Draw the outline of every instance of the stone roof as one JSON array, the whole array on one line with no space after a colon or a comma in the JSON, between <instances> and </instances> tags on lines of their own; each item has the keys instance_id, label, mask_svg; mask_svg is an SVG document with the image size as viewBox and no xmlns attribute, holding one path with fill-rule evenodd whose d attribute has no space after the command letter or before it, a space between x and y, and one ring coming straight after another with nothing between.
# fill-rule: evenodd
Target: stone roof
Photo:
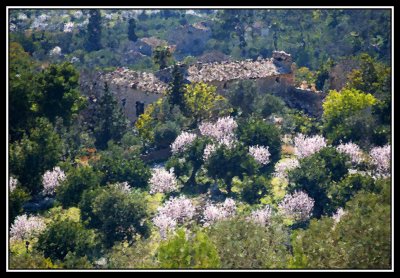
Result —
<instances>
[{"instance_id":1,"label":"stone roof","mask_svg":"<svg viewBox=\"0 0 400 278\"><path fill-rule=\"evenodd\" d=\"M280 74L279 68L275 65L272 59L261 59L256 61L251 60L227 62L216 63L218 62L203 64L199 63L192 65L188 68L188 73L189 75L188 80L192 82L198 82L225 81L237 79L254 79L267 77Z\"/></svg>"},{"instance_id":2,"label":"stone roof","mask_svg":"<svg viewBox=\"0 0 400 278\"><path fill-rule=\"evenodd\" d=\"M155 93L160 94L164 92L167 88L167 84L159 80L153 73L139 72L127 69L128 68L120 68L115 71L103 74L101 78L102 80L111 84L123 86L128 86L131 88L147 92Z\"/></svg>"},{"instance_id":3,"label":"stone roof","mask_svg":"<svg viewBox=\"0 0 400 278\"><path fill-rule=\"evenodd\" d=\"M191 25L193 26L193 27L197 29L199 29L205 31L209 31L210 29L211 28L207 27L205 22L197 22Z\"/></svg>"},{"instance_id":4,"label":"stone roof","mask_svg":"<svg viewBox=\"0 0 400 278\"><path fill-rule=\"evenodd\" d=\"M269 59L265 59L259 58L255 61L249 59L241 61L227 61L207 63L198 62L192 65L182 67L187 69L184 74L185 78L190 82L200 82L225 81L243 79L256 79L279 75L288 73L288 65L291 64L291 56L283 51L273 53L273 58ZM138 72L124 68L119 68L112 72L102 74L101 79L107 83L128 87L146 92L162 94L168 87L167 80L172 78L162 78L164 75L171 77L172 66L155 73Z\"/></svg>"},{"instance_id":5,"label":"stone roof","mask_svg":"<svg viewBox=\"0 0 400 278\"><path fill-rule=\"evenodd\" d=\"M168 45L168 42L164 40L156 38L157 37L144 37L139 40L143 42L144 43L145 43L153 48L156 48L158 46Z\"/></svg>"}]
</instances>

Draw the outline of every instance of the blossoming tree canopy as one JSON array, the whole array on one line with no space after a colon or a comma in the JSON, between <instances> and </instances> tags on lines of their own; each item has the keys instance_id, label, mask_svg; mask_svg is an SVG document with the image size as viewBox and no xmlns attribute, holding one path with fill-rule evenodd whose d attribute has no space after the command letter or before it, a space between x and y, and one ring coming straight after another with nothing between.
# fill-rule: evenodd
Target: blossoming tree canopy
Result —
<instances>
[{"instance_id":1,"label":"blossoming tree canopy","mask_svg":"<svg viewBox=\"0 0 400 278\"><path fill-rule=\"evenodd\" d=\"M10 228L10 238L14 240L30 240L34 237L36 237L42 232L43 232L46 227L46 225L42 217L34 216L28 216L24 213L23 215L17 216Z\"/></svg>"},{"instance_id":2,"label":"blossoming tree canopy","mask_svg":"<svg viewBox=\"0 0 400 278\"><path fill-rule=\"evenodd\" d=\"M173 154L185 151L190 144L197 138L197 135L192 133L186 132L182 132L175 140L171 145L171 150Z\"/></svg>"},{"instance_id":3,"label":"blossoming tree canopy","mask_svg":"<svg viewBox=\"0 0 400 278\"><path fill-rule=\"evenodd\" d=\"M153 219L153 223L159 230L161 237L164 238L169 231L173 231L178 224L182 224L190 220L194 217L195 213L195 206L192 201L188 198L184 196L178 197L171 197L163 206L158 208L158 213Z\"/></svg>"},{"instance_id":4,"label":"blossoming tree canopy","mask_svg":"<svg viewBox=\"0 0 400 278\"><path fill-rule=\"evenodd\" d=\"M270 155L271 155L268 149L269 149L268 145L267 147L260 146L256 145L258 146L250 146L249 148L249 152L252 157L259 163L263 165L265 165L269 163L270 161Z\"/></svg>"},{"instance_id":5,"label":"blossoming tree canopy","mask_svg":"<svg viewBox=\"0 0 400 278\"><path fill-rule=\"evenodd\" d=\"M344 153L348 155L349 155L350 159L351 159L352 163L357 164L361 163L363 160L363 154L359 146L358 145L351 142L345 144L341 144L336 148L339 153Z\"/></svg>"},{"instance_id":6,"label":"blossoming tree canopy","mask_svg":"<svg viewBox=\"0 0 400 278\"><path fill-rule=\"evenodd\" d=\"M309 219L314 206L314 200L306 193L302 191L297 191L292 194L288 195L287 194L279 205L279 207L283 212L286 215L293 218L298 221L303 221Z\"/></svg>"},{"instance_id":7,"label":"blossoming tree canopy","mask_svg":"<svg viewBox=\"0 0 400 278\"><path fill-rule=\"evenodd\" d=\"M391 147L390 145L386 145L382 147L375 147L371 149L370 154L372 162L372 163L376 168L377 173L380 175L386 175L390 174L391 154Z\"/></svg>"},{"instance_id":8,"label":"blossoming tree canopy","mask_svg":"<svg viewBox=\"0 0 400 278\"><path fill-rule=\"evenodd\" d=\"M306 137L306 136L302 134L298 134L294 139L295 149L295 153L298 158L303 158L311 155L317 152L323 148L327 146L325 138L320 135L316 135L311 137Z\"/></svg>"},{"instance_id":9,"label":"blossoming tree canopy","mask_svg":"<svg viewBox=\"0 0 400 278\"><path fill-rule=\"evenodd\" d=\"M60 182L64 181L66 178L64 171L62 171L60 167L56 166L52 171L46 171L43 176L43 193L49 195L54 194L56 190L56 189L60 184Z\"/></svg>"},{"instance_id":10,"label":"blossoming tree canopy","mask_svg":"<svg viewBox=\"0 0 400 278\"><path fill-rule=\"evenodd\" d=\"M151 194L160 193L167 193L172 192L178 189L178 183L172 168L169 172L163 168L156 168L152 170L152 175L149 181L150 188L150 192Z\"/></svg>"}]
</instances>

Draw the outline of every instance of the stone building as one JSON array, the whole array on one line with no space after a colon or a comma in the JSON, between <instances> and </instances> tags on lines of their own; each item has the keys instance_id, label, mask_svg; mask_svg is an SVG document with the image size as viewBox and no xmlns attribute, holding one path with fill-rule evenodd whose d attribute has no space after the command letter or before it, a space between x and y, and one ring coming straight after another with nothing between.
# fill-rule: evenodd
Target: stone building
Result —
<instances>
[{"instance_id":1,"label":"stone building","mask_svg":"<svg viewBox=\"0 0 400 278\"><path fill-rule=\"evenodd\" d=\"M225 95L234 84L236 82L242 80L253 80L257 85L258 90L262 93L271 93L282 97L289 106L302 109L307 113L313 116L320 116L322 113L322 106L323 94L308 89L304 90L294 87L294 73L292 69L292 57L288 54L282 51L274 51L272 58L266 59L249 60L228 62L198 63L191 65L180 65L182 72L187 83L198 82L204 82L216 86L218 94ZM138 72L130 70L126 68L120 68L112 72L104 73L98 73L94 76L86 75L82 75L81 80L81 87L82 91L90 95L99 97L104 87L104 81L108 83L110 90L114 93L121 104L125 113L131 121L135 121L139 115L143 112L144 107L162 97L169 83L172 79L172 66L154 73Z\"/></svg>"}]
</instances>

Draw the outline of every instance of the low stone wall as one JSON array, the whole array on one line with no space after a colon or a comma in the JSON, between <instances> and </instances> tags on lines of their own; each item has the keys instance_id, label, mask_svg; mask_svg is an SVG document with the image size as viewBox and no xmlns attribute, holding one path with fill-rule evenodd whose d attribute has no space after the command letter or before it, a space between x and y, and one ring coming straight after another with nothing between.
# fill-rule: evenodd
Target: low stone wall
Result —
<instances>
[{"instance_id":1,"label":"low stone wall","mask_svg":"<svg viewBox=\"0 0 400 278\"><path fill-rule=\"evenodd\" d=\"M327 94L320 92L314 92L310 90L304 90L297 88L291 88L284 93L280 93L276 95L280 96L290 108L295 108L303 111L307 114L314 117L318 118L322 116L323 110L322 104Z\"/></svg>"}]
</instances>

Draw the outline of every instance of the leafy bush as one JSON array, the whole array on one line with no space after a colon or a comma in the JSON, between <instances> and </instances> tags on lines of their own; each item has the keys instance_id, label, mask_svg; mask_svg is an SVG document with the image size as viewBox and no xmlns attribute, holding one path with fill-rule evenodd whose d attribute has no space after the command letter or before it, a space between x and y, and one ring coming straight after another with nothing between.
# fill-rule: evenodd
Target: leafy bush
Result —
<instances>
[{"instance_id":1,"label":"leafy bush","mask_svg":"<svg viewBox=\"0 0 400 278\"><path fill-rule=\"evenodd\" d=\"M391 221L390 194L383 194L379 195L360 191L353 199L346 204L345 213L337 224L332 218L323 217L321 220L311 220L310 227L306 230L299 230L293 235L292 240L294 255L294 261L296 267L319 268L334 268L363 269L367 268L380 269L386 269L391 267ZM383 191L390 192L390 181L384 187Z\"/></svg>"},{"instance_id":2,"label":"leafy bush","mask_svg":"<svg viewBox=\"0 0 400 278\"><path fill-rule=\"evenodd\" d=\"M326 147L319 152L300 160L300 167L297 168L289 172L289 179L290 183L287 189L291 192L298 190L304 190L310 197L314 199L315 203L313 212L313 216L319 217L324 214L331 214L337 209L333 203L329 196L329 192L332 182L337 182L347 174L346 160L348 160L348 156L337 152L335 148L331 147Z\"/></svg>"},{"instance_id":3,"label":"leafy bush","mask_svg":"<svg viewBox=\"0 0 400 278\"><path fill-rule=\"evenodd\" d=\"M264 120L256 118L247 118L249 119L240 122L237 131L239 139L242 142L247 146L252 146L257 145L264 146L268 146L271 154L270 161L271 159L270 165L275 164L280 158L281 147L280 134L280 130L275 126L264 121Z\"/></svg>"},{"instance_id":4,"label":"leafy bush","mask_svg":"<svg viewBox=\"0 0 400 278\"><path fill-rule=\"evenodd\" d=\"M107 256L108 260L108 267L111 268L121 269L122 268L155 268L159 266L158 262L156 262L154 254L156 251L155 249L158 245L148 240L138 240L132 245L130 245L126 242L122 242L115 245L113 247Z\"/></svg>"},{"instance_id":5,"label":"leafy bush","mask_svg":"<svg viewBox=\"0 0 400 278\"><path fill-rule=\"evenodd\" d=\"M265 268L285 268L289 253L287 246L289 239L287 231L279 224L275 222L272 226L264 227L243 219L234 218L234 219L218 222L211 227L209 233L210 238L217 248L221 263L221 268L246 268L250 269Z\"/></svg>"},{"instance_id":6,"label":"leafy bush","mask_svg":"<svg viewBox=\"0 0 400 278\"><path fill-rule=\"evenodd\" d=\"M8 215L9 219L9 223L12 223L15 217L23 213L23 207L24 203L25 203L31 199L31 197L24 189L16 187L13 191L9 193L9 213Z\"/></svg>"},{"instance_id":7,"label":"leafy bush","mask_svg":"<svg viewBox=\"0 0 400 278\"><path fill-rule=\"evenodd\" d=\"M220 262L216 248L204 232L198 231L195 235L191 235L187 238L185 231L181 229L177 231L175 236L160 244L157 255L161 268L219 268Z\"/></svg>"},{"instance_id":8,"label":"leafy bush","mask_svg":"<svg viewBox=\"0 0 400 278\"><path fill-rule=\"evenodd\" d=\"M67 219L63 220L57 220L50 224L44 233L39 236L39 240L36 248L43 253L45 257L49 257L53 260L57 259L62 260L64 259L68 252L74 252L78 256L84 256L95 252L96 246L97 245L95 232L93 230L89 230L85 228L82 222L78 222Z\"/></svg>"},{"instance_id":9,"label":"leafy bush","mask_svg":"<svg viewBox=\"0 0 400 278\"><path fill-rule=\"evenodd\" d=\"M25 134L21 140L10 145L9 158L10 171L18 177L21 187L27 189L30 193L35 194L40 192L42 188L41 178L45 171L53 168L60 159L63 153L63 141L55 131L51 123L45 118L38 118L36 121L35 127L30 130L29 137Z\"/></svg>"},{"instance_id":10,"label":"leafy bush","mask_svg":"<svg viewBox=\"0 0 400 278\"><path fill-rule=\"evenodd\" d=\"M156 127L154 131L154 137L155 143L158 148L164 148L169 147L171 143L175 140L179 133L179 128L176 123L169 121L164 124L161 124Z\"/></svg>"},{"instance_id":11,"label":"leafy bush","mask_svg":"<svg viewBox=\"0 0 400 278\"><path fill-rule=\"evenodd\" d=\"M56 198L63 206L65 208L78 205L81 199L82 195L84 191L95 187L100 184L101 179L102 175L100 172L94 170L90 167L86 166L74 168L67 172L67 178L57 189L56 194L57 192Z\"/></svg>"},{"instance_id":12,"label":"leafy bush","mask_svg":"<svg viewBox=\"0 0 400 278\"><path fill-rule=\"evenodd\" d=\"M119 182L128 182L131 186L143 188L147 186L147 182L150 177L150 171L148 167L141 159L134 155L125 155L124 152L121 148L115 147L107 150L100 153L101 158L94 163L94 169L99 171L103 173L102 184L112 183Z\"/></svg>"},{"instance_id":13,"label":"leafy bush","mask_svg":"<svg viewBox=\"0 0 400 278\"><path fill-rule=\"evenodd\" d=\"M147 216L147 203L143 193L137 190L128 189L126 186L120 185L110 185L106 187L101 187L86 191L83 196L80 206L82 213L82 218L89 221L89 226L98 229L103 233L103 242L106 247L110 247L117 241L122 241L124 240L133 241L137 233L143 236L148 236L149 230L148 225L144 222Z\"/></svg>"}]
</instances>

